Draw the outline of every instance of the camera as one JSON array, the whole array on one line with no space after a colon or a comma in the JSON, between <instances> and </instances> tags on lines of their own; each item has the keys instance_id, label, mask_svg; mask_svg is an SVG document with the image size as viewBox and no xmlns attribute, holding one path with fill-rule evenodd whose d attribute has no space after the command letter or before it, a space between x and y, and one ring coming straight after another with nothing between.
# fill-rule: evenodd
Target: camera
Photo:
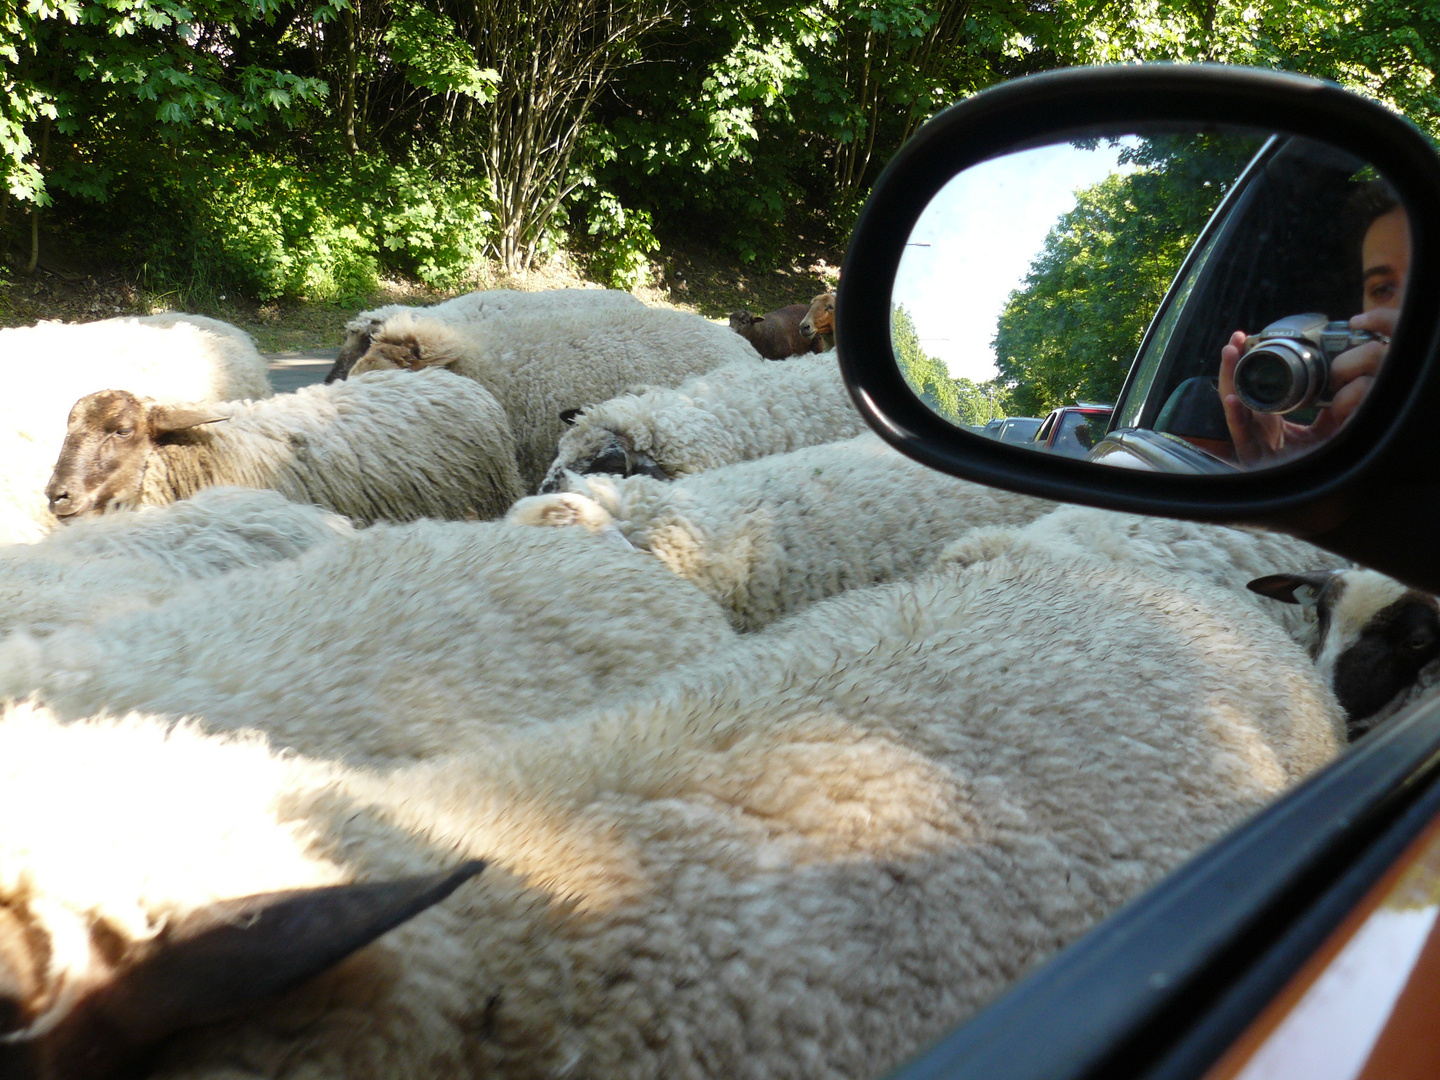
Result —
<instances>
[{"instance_id":1,"label":"camera","mask_svg":"<svg viewBox=\"0 0 1440 1080\"><path fill-rule=\"evenodd\" d=\"M1244 352L1234 372L1236 394L1249 409L1259 413L1284 414L1310 406L1329 405L1328 387L1330 366L1338 355L1367 341L1380 340L1378 335L1362 330L1352 330L1347 321L1330 321L1325 314L1311 313L1280 319L1246 339Z\"/></svg>"}]
</instances>

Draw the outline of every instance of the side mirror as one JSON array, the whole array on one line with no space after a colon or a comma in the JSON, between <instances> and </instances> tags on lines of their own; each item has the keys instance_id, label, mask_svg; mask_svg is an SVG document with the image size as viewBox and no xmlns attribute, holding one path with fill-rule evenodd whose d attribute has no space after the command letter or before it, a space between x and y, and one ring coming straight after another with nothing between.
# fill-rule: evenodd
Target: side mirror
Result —
<instances>
[{"instance_id":1,"label":"side mirror","mask_svg":"<svg viewBox=\"0 0 1440 1080\"><path fill-rule=\"evenodd\" d=\"M1392 112L1328 83L1300 76L1224 67L1155 65L1062 71L1023 79L980 93L935 117L891 160L862 211L845 260L836 308L838 358L857 405L878 433L904 453L941 471L1014 491L1108 508L1265 527L1293 533L1429 591L1440 591L1440 561L1433 554L1440 527L1440 432L1426 404L1439 403L1440 161L1423 134ZM997 414L1051 419L1059 437L1023 445L975 434Z\"/></svg>"}]
</instances>

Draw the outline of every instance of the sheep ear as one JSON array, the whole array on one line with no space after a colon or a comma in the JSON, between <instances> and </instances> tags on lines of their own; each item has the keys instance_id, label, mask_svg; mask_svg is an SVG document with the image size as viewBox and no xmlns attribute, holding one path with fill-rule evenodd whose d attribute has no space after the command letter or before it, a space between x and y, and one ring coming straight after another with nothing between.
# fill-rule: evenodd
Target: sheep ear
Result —
<instances>
[{"instance_id":1,"label":"sheep ear","mask_svg":"<svg viewBox=\"0 0 1440 1080\"><path fill-rule=\"evenodd\" d=\"M1333 576L1328 570L1301 574L1275 574L1256 578L1247 583L1247 588L1257 593L1285 603L1313 606L1317 603L1321 593Z\"/></svg>"},{"instance_id":2,"label":"sheep ear","mask_svg":"<svg viewBox=\"0 0 1440 1080\"><path fill-rule=\"evenodd\" d=\"M483 869L485 863L471 860L451 871L405 879L269 893L217 902L171 924L137 961L121 968L114 977L78 1003L59 1027L36 1036L49 1045L30 1048L33 1058L47 1062L44 1078L92 1077L116 1070L168 1034L235 1014L320 973L441 900Z\"/></svg>"},{"instance_id":3,"label":"sheep ear","mask_svg":"<svg viewBox=\"0 0 1440 1080\"><path fill-rule=\"evenodd\" d=\"M568 426L574 426L579 416L583 412L583 408L569 408L559 411L559 418L564 425Z\"/></svg>"},{"instance_id":4,"label":"sheep ear","mask_svg":"<svg viewBox=\"0 0 1440 1080\"><path fill-rule=\"evenodd\" d=\"M206 424L224 421L230 418L206 410L177 406L155 405L150 407L147 414L147 423L152 437L159 437Z\"/></svg>"},{"instance_id":5,"label":"sheep ear","mask_svg":"<svg viewBox=\"0 0 1440 1080\"><path fill-rule=\"evenodd\" d=\"M753 324L754 323L765 321L765 317L762 315L754 315L751 320Z\"/></svg>"}]
</instances>

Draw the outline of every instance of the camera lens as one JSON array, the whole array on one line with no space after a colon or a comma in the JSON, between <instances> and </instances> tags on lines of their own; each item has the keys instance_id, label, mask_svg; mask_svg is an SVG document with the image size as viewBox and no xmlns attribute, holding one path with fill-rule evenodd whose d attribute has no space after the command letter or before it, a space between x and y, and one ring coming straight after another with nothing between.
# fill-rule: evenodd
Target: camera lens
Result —
<instances>
[{"instance_id":1,"label":"camera lens","mask_svg":"<svg viewBox=\"0 0 1440 1080\"><path fill-rule=\"evenodd\" d=\"M1235 374L1237 395L1253 410L1267 412L1283 406L1287 398L1294 393L1294 373L1290 364L1273 352L1262 352L1246 358L1246 362L1238 367Z\"/></svg>"},{"instance_id":2,"label":"camera lens","mask_svg":"<svg viewBox=\"0 0 1440 1080\"><path fill-rule=\"evenodd\" d=\"M1247 408L1260 413L1283 414L1314 404L1322 395L1328 379L1328 369L1322 355L1306 342L1276 337L1254 348L1240 358L1234 373L1236 394Z\"/></svg>"}]
</instances>

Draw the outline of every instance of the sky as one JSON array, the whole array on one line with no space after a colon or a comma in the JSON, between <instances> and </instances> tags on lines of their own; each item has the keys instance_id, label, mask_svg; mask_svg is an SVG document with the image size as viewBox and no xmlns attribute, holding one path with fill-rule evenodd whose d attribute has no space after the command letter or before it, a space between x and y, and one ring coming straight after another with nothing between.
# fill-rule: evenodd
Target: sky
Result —
<instances>
[{"instance_id":1,"label":"sky","mask_svg":"<svg viewBox=\"0 0 1440 1080\"><path fill-rule=\"evenodd\" d=\"M899 269L892 299L912 314L924 352L945 362L952 376L982 382L996 375L992 342L1001 311L1011 291L1018 287L1058 218L1076 206L1075 190L1091 186L1122 168L1117 164L1120 147L1103 144L1088 151L1063 143L1004 156L980 164L958 175L936 195L917 223Z\"/></svg>"}]
</instances>

